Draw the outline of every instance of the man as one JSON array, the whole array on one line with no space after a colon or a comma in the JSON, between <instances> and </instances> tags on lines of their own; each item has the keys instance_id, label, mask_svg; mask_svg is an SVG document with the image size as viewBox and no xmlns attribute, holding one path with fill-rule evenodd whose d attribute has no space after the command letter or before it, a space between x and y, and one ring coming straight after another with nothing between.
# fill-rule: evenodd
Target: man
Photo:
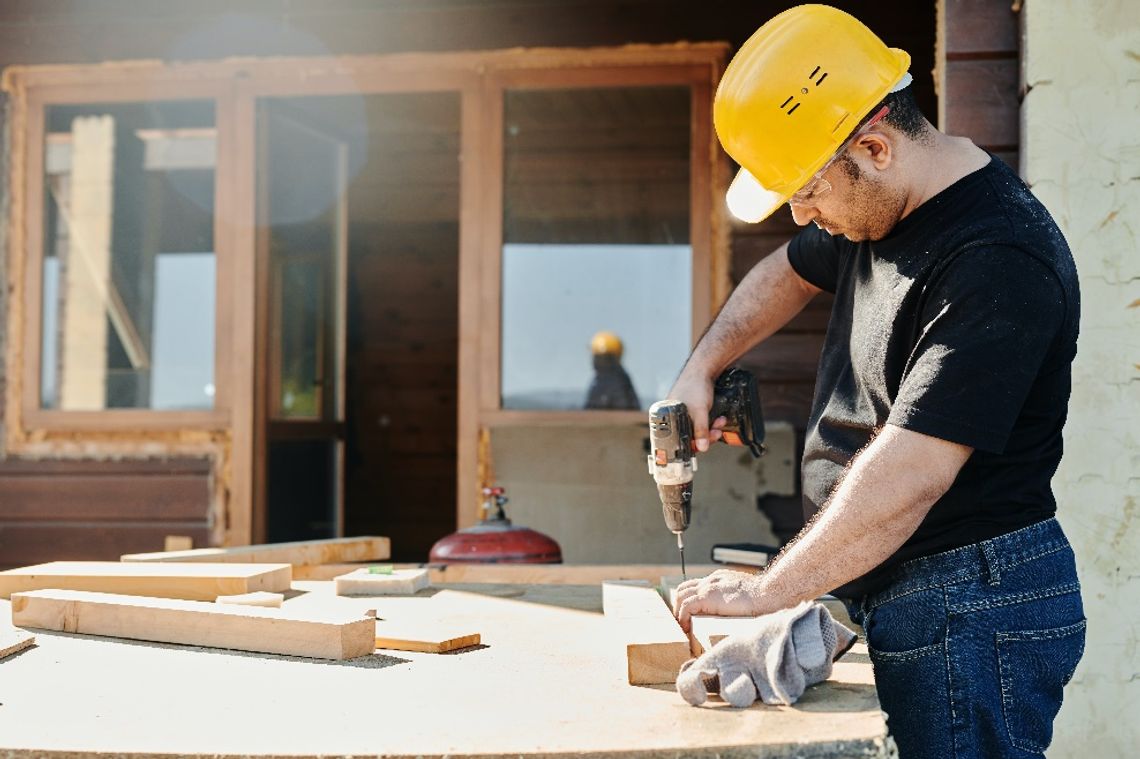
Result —
<instances>
[{"instance_id":1,"label":"man","mask_svg":"<svg viewBox=\"0 0 1140 759\"><path fill-rule=\"evenodd\" d=\"M802 474L807 527L761 575L720 571L679 586L675 611L686 629L691 614L760 615L830 592L844 599L867 635L879 696L902 757L1044 756L1062 692L1083 652L1085 623L1072 552L1056 521L1050 481L1060 458L1079 314L1078 278L1067 246L1051 218L1012 171L966 139L942 135L921 116L907 87L909 55L887 47L856 19L819 5L793 8L767 23L739 50L718 89L713 115L721 142L743 168L729 192L729 207L745 220L760 221L785 201L804 230L757 265L743 280L695 349L672 391L691 411L698 450L706 450L723 420L707 425L712 378L756 343L774 333L822 289L836 294L805 440Z\"/></svg>"},{"instance_id":2,"label":"man","mask_svg":"<svg viewBox=\"0 0 1140 759\"><path fill-rule=\"evenodd\" d=\"M585 404L585 409L616 409L635 410L641 408L641 404L628 374L622 365L623 343L617 335L608 331L600 331L594 335L591 341L592 360L595 374L588 388Z\"/></svg>"}]
</instances>

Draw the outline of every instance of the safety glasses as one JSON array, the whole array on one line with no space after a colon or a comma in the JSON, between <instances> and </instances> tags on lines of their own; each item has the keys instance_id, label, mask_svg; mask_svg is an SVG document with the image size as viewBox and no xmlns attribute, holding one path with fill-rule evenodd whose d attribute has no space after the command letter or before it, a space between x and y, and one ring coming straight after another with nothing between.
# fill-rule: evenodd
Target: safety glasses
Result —
<instances>
[{"instance_id":1,"label":"safety glasses","mask_svg":"<svg viewBox=\"0 0 1140 759\"><path fill-rule=\"evenodd\" d=\"M812 205L833 188L823 176L840 158L858 138L869 131L877 123L888 114L890 110L889 106L883 106L865 125L849 137L835 154L824 165L817 173L813 175L801 189L789 197L788 203L798 205Z\"/></svg>"}]
</instances>

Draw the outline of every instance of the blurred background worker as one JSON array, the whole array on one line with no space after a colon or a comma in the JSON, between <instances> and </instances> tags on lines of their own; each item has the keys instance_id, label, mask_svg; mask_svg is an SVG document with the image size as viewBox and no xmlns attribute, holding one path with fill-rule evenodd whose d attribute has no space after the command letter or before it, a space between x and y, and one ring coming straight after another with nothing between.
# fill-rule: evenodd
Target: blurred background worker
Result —
<instances>
[{"instance_id":1,"label":"blurred background worker","mask_svg":"<svg viewBox=\"0 0 1140 759\"><path fill-rule=\"evenodd\" d=\"M669 396L687 404L699 450L707 450L712 380L737 358L785 324L822 290L835 294L805 441L802 474L806 527L760 575L723 571L679 586L677 612L683 627L693 614L768 614L829 592L847 601L853 618L864 626L882 707L903 759L1044 756L1064 688L1082 655L1086 624L1072 549L1057 520L1051 479L1060 461L1079 319L1079 286L1070 249L1048 212L1010 168L966 139L942 134L923 117L910 93L909 54L887 46L856 18L828 6L805 4L774 17L745 43L727 68L714 100L714 122L722 146L743 167L728 192L728 207L743 221L760 222L786 201L802 231L749 271L693 352ZM730 645L716 665L724 676L749 670Z\"/></svg>"},{"instance_id":2,"label":"blurred background worker","mask_svg":"<svg viewBox=\"0 0 1140 759\"><path fill-rule=\"evenodd\" d=\"M623 344L619 337L612 332L600 331L591 340L591 349L595 374L589 386L585 405L586 409L616 409L635 410L641 407L640 401L630 378L621 363Z\"/></svg>"}]
</instances>

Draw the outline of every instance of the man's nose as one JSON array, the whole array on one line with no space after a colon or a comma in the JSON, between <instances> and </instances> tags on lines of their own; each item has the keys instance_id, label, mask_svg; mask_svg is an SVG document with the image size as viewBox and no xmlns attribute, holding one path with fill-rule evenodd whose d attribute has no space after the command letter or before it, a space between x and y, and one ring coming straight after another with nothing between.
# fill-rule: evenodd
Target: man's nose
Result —
<instances>
[{"instance_id":1,"label":"man's nose","mask_svg":"<svg viewBox=\"0 0 1140 759\"><path fill-rule=\"evenodd\" d=\"M799 204L793 201L789 203L794 222L799 226L805 226L819 216L817 209L810 205Z\"/></svg>"}]
</instances>

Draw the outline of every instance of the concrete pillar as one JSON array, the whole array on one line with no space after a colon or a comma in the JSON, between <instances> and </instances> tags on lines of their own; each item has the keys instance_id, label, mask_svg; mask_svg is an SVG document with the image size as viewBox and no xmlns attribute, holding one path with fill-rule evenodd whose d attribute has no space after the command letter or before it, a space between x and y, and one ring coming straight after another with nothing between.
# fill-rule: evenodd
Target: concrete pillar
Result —
<instances>
[{"instance_id":1,"label":"concrete pillar","mask_svg":"<svg viewBox=\"0 0 1140 759\"><path fill-rule=\"evenodd\" d=\"M1054 482L1062 524L1074 544L1089 622L1085 656L1065 694L1049 758L1131 756L1140 744L1140 660L1136 653L1140 620L1140 420L1140 57L1140 16L1134 0L1026 0L1024 7L1023 81L1028 90L1022 105L1022 172L1036 194L1053 213L1074 251L1082 288L1082 322L1069 419L1065 432L1066 453Z\"/></svg>"}]
</instances>

